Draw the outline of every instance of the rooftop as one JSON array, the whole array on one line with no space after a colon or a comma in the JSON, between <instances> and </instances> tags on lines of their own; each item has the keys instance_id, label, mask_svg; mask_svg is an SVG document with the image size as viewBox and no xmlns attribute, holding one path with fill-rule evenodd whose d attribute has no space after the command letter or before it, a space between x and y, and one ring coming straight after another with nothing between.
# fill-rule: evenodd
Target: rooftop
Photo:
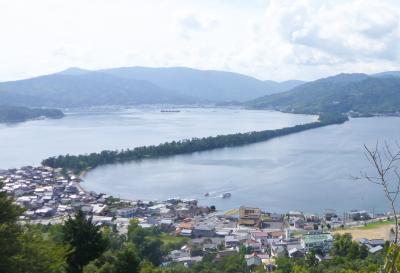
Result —
<instances>
[{"instance_id":1,"label":"rooftop","mask_svg":"<svg viewBox=\"0 0 400 273\"><path fill-rule=\"evenodd\" d=\"M318 242L325 241L332 241L333 239L332 235L328 233L324 233L322 234L309 234L303 235L303 240L306 244Z\"/></svg>"}]
</instances>

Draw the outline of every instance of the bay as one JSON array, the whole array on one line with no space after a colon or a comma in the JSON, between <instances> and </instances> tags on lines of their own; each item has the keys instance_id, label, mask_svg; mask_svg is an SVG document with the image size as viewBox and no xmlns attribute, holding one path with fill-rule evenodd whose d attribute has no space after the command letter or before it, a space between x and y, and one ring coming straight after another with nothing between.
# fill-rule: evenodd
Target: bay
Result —
<instances>
[{"instance_id":1,"label":"bay","mask_svg":"<svg viewBox=\"0 0 400 273\"><path fill-rule=\"evenodd\" d=\"M264 129L275 129L309 122L315 120L315 116L283 114L279 112L221 108L179 108L179 112L161 112L161 107L140 107L120 109L100 108L73 110L65 110L66 117L62 119L54 119L34 120L22 123L6 124L0 124L0 168L9 168L27 165L39 165L42 160L48 157L63 154L79 154L97 152L107 149L123 149L146 145L155 145L168 141L178 140L195 137L202 137Z\"/></svg>"},{"instance_id":2,"label":"bay","mask_svg":"<svg viewBox=\"0 0 400 273\"><path fill-rule=\"evenodd\" d=\"M120 164L99 167L88 173L85 179L85 188L107 193L124 198L151 200L163 200L174 197L198 199L201 204L214 205L219 209L232 209L243 205L260 207L267 211L284 212L290 210L300 210L310 212L321 212L325 209L335 209L339 211L347 211L351 209L365 209L371 211L387 212L388 208L379 187L360 181L355 181L350 177L358 175L361 170L367 172L371 170L363 153L363 145L375 145L376 141L394 143L399 140L400 130L400 118L395 117L355 118L341 125L333 125L282 137L260 143L234 148L228 148L185 155ZM221 199L223 192L231 192L231 198ZM210 193L210 197L205 197L204 193Z\"/></svg>"}]
</instances>

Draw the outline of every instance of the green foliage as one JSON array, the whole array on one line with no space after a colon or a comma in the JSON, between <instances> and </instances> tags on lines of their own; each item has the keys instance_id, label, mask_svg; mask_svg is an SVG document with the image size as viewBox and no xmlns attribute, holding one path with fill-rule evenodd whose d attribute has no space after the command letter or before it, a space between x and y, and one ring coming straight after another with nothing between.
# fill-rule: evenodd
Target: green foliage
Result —
<instances>
[{"instance_id":1,"label":"green foliage","mask_svg":"<svg viewBox=\"0 0 400 273\"><path fill-rule=\"evenodd\" d=\"M128 228L128 241L131 242L137 246L140 254L142 258L148 260L154 265L159 265L164 254L163 249L163 243L160 238L161 233L158 229L154 228L150 228L146 229L143 228L139 225L137 220L132 220Z\"/></svg>"},{"instance_id":2,"label":"green foliage","mask_svg":"<svg viewBox=\"0 0 400 273\"><path fill-rule=\"evenodd\" d=\"M66 264L66 257L68 254L69 250L67 246L58 244L53 240L44 234L39 227L29 225L24 228L23 233L18 237L21 244L21 250L18 256L18 271L13 271L23 273L27 272L34 273L60 273L65 272Z\"/></svg>"},{"instance_id":3,"label":"green foliage","mask_svg":"<svg viewBox=\"0 0 400 273\"><path fill-rule=\"evenodd\" d=\"M334 240L333 247L331 251L334 256L344 257L348 255L350 247L352 246L352 238L351 234L348 233L341 235L342 234L338 234L334 236Z\"/></svg>"},{"instance_id":4,"label":"green foliage","mask_svg":"<svg viewBox=\"0 0 400 273\"><path fill-rule=\"evenodd\" d=\"M65 264L65 257L68 252L68 247L59 244L53 240L50 236L46 236L42 229L38 226L27 225L21 226L17 223L18 217L22 214L23 209L13 203L13 199L8 197L6 193L0 191L0 272L27 273L59 273L64 272ZM0 183L0 188L3 186Z\"/></svg>"},{"instance_id":5,"label":"green foliage","mask_svg":"<svg viewBox=\"0 0 400 273\"><path fill-rule=\"evenodd\" d=\"M109 251L105 252L102 256L88 264L84 269L83 273L135 273L139 272L140 268L140 262L141 262L139 254L136 248L133 244L128 243L122 246L119 250L114 251Z\"/></svg>"},{"instance_id":6,"label":"green foliage","mask_svg":"<svg viewBox=\"0 0 400 273\"><path fill-rule=\"evenodd\" d=\"M329 114L331 115L322 115L319 122L315 122L274 130L267 130L255 132L242 133L214 136L215 137L194 138L190 140L174 141L161 144L157 146L146 146L130 149L118 151L118 150L113 151L105 150L99 153L94 153L83 155L68 155L48 158L42 161L43 165L55 168L61 168L70 170L76 173L79 173L104 164L119 163L135 160L141 160L149 158L155 158L203 151L220 148L239 146L268 140L274 138L315 128L326 126L332 124L339 124L348 120L346 116Z\"/></svg>"},{"instance_id":7,"label":"green foliage","mask_svg":"<svg viewBox=\"0 0 400 273\"><path fill-rule=\"evenodd\" d=\"M101 255L105 250L107 246L107 241L103 237L100 231L100 228L96 226L92 223L91 218L87 219L81 210L75 214L75 218L69 218L65 223L63 227L63 242L73 248L67 257L68 267L68 273L78 273L82 272L84 266Z\"/></svg>"},{"instance_id":8,"label":"green foliage","mask_svg":"<svg viewBox=\"0 0 400 273\"><path fill-rule=\"evenodd\" d=\"M329 113L346 113L352 110L359 113L362 116L367 116L372 113L394 113L400 111L400 94L398 91L400 88L400 79L395 77L387 78L376 78L358 74L344 74L322 79L299 86L289 91L259 98L248 103L255 108L273 108L288 112L312 114Z\"/></svg>"},{"instance_id":9,"label":"green foliage","mask_svg":"<svg viewBox=\"0 0 400 273\"><path fill-rule=\"evenodd\" d=\"M22 122L27 120L41 117L56 118L62 118L64 115L62 111L55 109L45 109L31 108L16 106L12 106L0 105L0 123L7 122Z\"/></svg>"},{"instance_id":10,"label":"green foliage","mask_svg":"<svg viewBox=\"0 0 400 273\"><path fill-rule=\"evenodd\" d=\"M209 256L204 258L202 262L195 264L190 272L209 273L246 273L250 272L244 259L244 256L240 254L229 256L223 258L217 262L215 262L214 255Z\"/></svg>"},{"instance_id":11,"label":"green foliage","mask_svg":"<svg viewBox=\"0 0 400 273\"><path fill-rule=\"evenodd\" d=\"M315 255L316 255L316 252L313 250L310 251L310 252L306 254L305 258L306 264L309 268L313 268L318 265L318 260Z\"/></svg>"},{"instance_id":12,"label":"green foliage","mask_svg":"<svg viewBox=\"0 0 400 273\"><path fill-rule=\"evenodd\" d=\"M14 204L12 198L8 197L5 192L0 191L0 272L14 272L18 266L16 259L16 255L20 253L21 246L18 238L22 232L20 227L17 223L18 217L22 214L23 210L18 206ZM0 183L0 189L4 185Z\"/></svg>"},{"instance_id":13,"label":"green foliage","mask_svg":"<svg viewBox=\"0 0 400 273\"><path fill-rule=\"evenodd\" d=\"M384 267L383 268L382 273L395 273L400 271L400 246L392 243L388 249L387 254L385 261Z\"/></svg>"}]
</instances>

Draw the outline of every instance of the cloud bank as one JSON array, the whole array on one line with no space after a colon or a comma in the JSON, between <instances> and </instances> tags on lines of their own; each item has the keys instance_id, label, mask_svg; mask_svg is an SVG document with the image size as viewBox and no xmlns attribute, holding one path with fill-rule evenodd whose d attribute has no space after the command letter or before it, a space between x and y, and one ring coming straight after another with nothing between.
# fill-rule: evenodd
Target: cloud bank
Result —
<instances>
[{"instance_id":1,"label":"cloud bank","mask_svg":"<svg viewBox=\"0 0 400 273\"><path fill-rule=\"evenodd\" d=\"M89 0L85 1L73 0L0 0L0 33L1 37L0 64L0 80L11 80L52 72L74 66L92 69L121 66L185 66L204 69L215 69L228 70L248 74L261 79L285 80L290 79L302 79L309 80L342 72L363 72L370 73L388 70L400 70L400 2L388 0L272 0L268 1L260 0L201 0L149 0L145 1L133 0Z\"/></svg>"}]
</instances>

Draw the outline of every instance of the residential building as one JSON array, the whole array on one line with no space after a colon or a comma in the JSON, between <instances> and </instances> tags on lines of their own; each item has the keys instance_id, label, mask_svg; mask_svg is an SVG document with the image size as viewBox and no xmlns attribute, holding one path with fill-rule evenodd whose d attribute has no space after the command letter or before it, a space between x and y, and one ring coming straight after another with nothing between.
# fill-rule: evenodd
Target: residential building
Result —
<instances>
[{"instance_id":1,"label":"residential building","mask_svg":"<svg viewBox=\"0 0 400 273\"><path fill-rule=\"evenodd\" d=\"M316 234L304 234L300 241L302 248L304 248L307 253L311 250L319 250L323 252L324 253L328 253L331 248L333 244L333 236L329 233L320 233Z\"/></svg>"},{"instance_id":2,"label":"residential building","mask_svg":"<svg viewBox=\"0 0 400 273\"><path fill-rule=\"evenodd\" d=\"M241 206L239 210L239 225L242 225L259 227L261 222L261 210L258 208L254 208Z\"/></svg>"}]
</instances>

